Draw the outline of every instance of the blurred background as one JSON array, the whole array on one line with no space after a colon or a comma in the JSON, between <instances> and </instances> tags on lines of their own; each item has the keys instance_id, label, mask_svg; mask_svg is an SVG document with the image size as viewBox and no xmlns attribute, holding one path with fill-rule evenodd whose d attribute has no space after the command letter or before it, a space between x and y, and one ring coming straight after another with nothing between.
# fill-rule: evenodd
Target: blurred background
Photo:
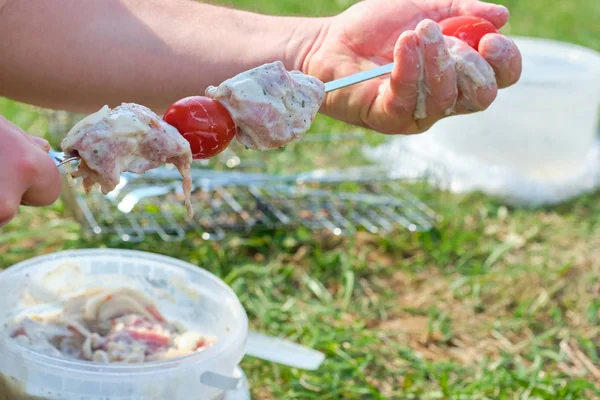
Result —
<instances>
[{"instance_id":1,"label":"blurred background","mask_svg":"<svg viewBox=\"0 0 600 400\"><path fill-rule=\"evenodd\" d=\"M106 247L130 248L169 255L197 264L222 277L235 290L249 314L252 329L290 339L324 352L328 358L319 372L300 371L249 358L242 362L256 399L501 398L571 399L598 398L600 385L600 206L594 190L557 205L533 208L514 207L493 196L478 192L459 194L439 188L434 179L359 179L362 173L376 174L360 151L363 146L384 143L382 136L318 116L306 139L281 151L252 155L234 147L212 164L200 166L198 171L286 174L288 181L242 188L232 179L220 186L209 183L194 199L199 220L187 221L180 206L180 195L164 180L145 182L166 190L161 194L137 199L135 207L123 201L136 185L108 200L98 195L85 196L67 186L59 203L43 209L22 209L20 215L0 232L0 268L34 256L64 249ZM545 0L502 0L513 15L503 34L562 40L600 51L600 3L596 0L549 1ZM49 112L0 98L0 113L30 133L48 138L55 146L79 116ZM346 0L237 0L225 4L264 13L319 16L335 14L354 3ZM332 166L339 167L362 166L359 175L352 171L318 180L309 174L299 181L296 174Z\"/></svg>"}]
</instances>

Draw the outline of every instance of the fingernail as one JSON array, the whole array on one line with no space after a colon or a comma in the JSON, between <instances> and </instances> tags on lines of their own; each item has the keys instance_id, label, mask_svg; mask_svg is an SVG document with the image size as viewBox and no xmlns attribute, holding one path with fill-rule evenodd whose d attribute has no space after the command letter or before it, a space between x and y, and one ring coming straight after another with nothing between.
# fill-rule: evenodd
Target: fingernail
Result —
<instances>
[{"instance_id":1,"label":"fingernail","mask_svg":"<svg viewBox=\"0 0 600 400\"><path fill-rule=\"evenodd\" d=\"M39 145L46 150L48 150L50 149L50 145L48 141L46 139L39 137L31 135L29 136Z\"/></svg>"},{"instance_id":2,"label":"fingernail","mask_svg":"<svg viewBox=\"0 0 600 400\"><path fill-rule=\"evenodd\" d=\"M499 13L505 14L509 14L509 11L507 7L503 5L497 5Z\"/></svg>"},{"instance_id":3,"label":"fingernail","mask_svg":"<svg viewBox=\"0 0 600 400\"><path fill-rule=\"evenodd\" d=\"M505 41L503 41L498 35L490 34L485 38L485 49L487 57L497 58L502 57L507 49L507 45Z\"/></svg>"},{"instance_id":4,"label":"fingernail","mask_svg":"<svg viewBox=\"0 0 600 400\"><path fill-rule=\"evenodd\" d=\"M426 24L421 25L417 30L419 32L424 44L428 45L442 42L444 39L441 29L436 23L431 22Z\"/></svg>"}]
</instances>

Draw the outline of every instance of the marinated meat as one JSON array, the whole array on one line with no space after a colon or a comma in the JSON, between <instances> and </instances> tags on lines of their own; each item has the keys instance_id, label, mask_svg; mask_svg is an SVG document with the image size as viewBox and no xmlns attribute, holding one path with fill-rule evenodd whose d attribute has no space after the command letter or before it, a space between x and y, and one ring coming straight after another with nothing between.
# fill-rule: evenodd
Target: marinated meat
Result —
<instances>
[{"instance_id":1,"label":"marinated meat","mask_svg":"<svg viewBox=\"0 0 600 400\"><path fill-rule=\"evenodd\" d=\"M130 289L117 289L112 291L96 289L70 299L63 310L42 315L24 316L18 319L10 329L11 336L23 345L45 354L57 357L91 361L101 363L139 363L170 359L187 355L200 351L214 344L216 340L192 331L187 331L166 319L149 300L140 293Z\"/></svg>"},{"instance_id":2,"label":"marinated meat","mask_svg":"<svg viewBox=\"0 0 600 400\"><path fill-rule=\"evenodd\" d=\"M236 140L250 149L266 150L280 148L291 142L300 138L310 127L320 107L325 95L325 84L316 78L297 71L288 72L281 61L275 61L244 72L221 83L218 87L210 86L206 91L205 95L222 103L230 112L237 126Z\"/></svg>"},{"instance_id":3,"label":"marinated meat","mask_svg":"<svg viewBox=\"0 0 600 400\"><path fill-rule=\"evenodd\" d=\"M83 178L84 189L89 193L97 182L100 186L103 194L107 194L117 186L122 172L130 172L140 174L158 167L163 163L173 163L182 175L186 209L189 216L193 214L191 203L191 172L192 154L189 144L174 127L165 122L147 107L131 103L123 103L118 107L111 109L107 106L79 121L68 133L62 143L62 148L67 156L80 156L79 168L71 176Z\"/></svg>"}]
</instances>

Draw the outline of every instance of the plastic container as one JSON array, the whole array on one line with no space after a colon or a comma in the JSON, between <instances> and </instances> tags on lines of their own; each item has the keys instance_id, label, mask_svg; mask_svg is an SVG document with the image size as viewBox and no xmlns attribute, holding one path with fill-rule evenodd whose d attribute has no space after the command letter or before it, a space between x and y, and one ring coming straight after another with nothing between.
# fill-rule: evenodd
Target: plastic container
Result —
<instances>
[{"instance_id":1,"label":"plastic container","mask_svg":"<svg viewBox=\"0 0 600 400\"><path fill-rule=\"evenodd\" d=\"M0 321L5 321L24 311L39 312L55 307L57 303L90 287L128 287L140 290L155 301L159 309L168 319L182 323L186 328L217 337L217 343L202 352L178 359L141 364L101 365L89 362L68 360L46 356L21 346L6 336L4 324L0 325L0 372L5 379L12 381L31 397L3 397L0 383L0 397L12 400L33 398L75 400L125 399L140 400L167 400L223 399L228 397L226 387L240 381L238 364L244 355L248 330L247 316L236 295L227 285L215 276L193 265L164 256L129 250L100 249L68 251L34 258L15 265L0 273Z\"/></svg>"},{"instance_id":2,"label":"plastic container","mask_svg":"<svg viewBox=\"0 0 600 400\"><path fill-rule=\"evenodd\" d=\"M459 156L464 155L472 156L485 165L505 167L526 178L544 181L562 180L578 174L584 166L586 157L593 147L597 137L600 105L600 54L590 49L567 43L542 39L522 37L512 37L523 55L523 72L520 80L514 86L500 90L494 103L484 112L461 116L455 116L439 121L426 134L443 148Z\"/></svg>"}]
</instances>

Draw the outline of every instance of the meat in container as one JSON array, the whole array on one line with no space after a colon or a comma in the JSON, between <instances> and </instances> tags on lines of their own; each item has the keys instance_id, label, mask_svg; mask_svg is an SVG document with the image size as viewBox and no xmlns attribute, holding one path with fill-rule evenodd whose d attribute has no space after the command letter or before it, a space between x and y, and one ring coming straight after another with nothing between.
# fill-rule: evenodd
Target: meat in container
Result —
<instances>
[{"instance_id":1,"label":"meat in container","mask_svg":"<svg viewBox=\"0 0 600 400\"><path fill-rule=\"evenodd\" d=\"M130 250L98 249L66 251L33 258L17 264L0 273L0 319L0 399L12 400L35 399L94 400L124 399L139 400L164 400L224 399L228 391L227 386L236 381L237 366L244 356L248 331L247 315L234 292L218 277L194 265L161 255ZM96 288L111 290L126 288L142 293L151 300L166 319L181 324L187 331L194 331L215 339L214 344L190 355L158 361L131 363L102 363L49 355L22 344L12 336L9 327L18 315L37 315L61 309L69 298Z\"/></svg>"}]
</instances>

